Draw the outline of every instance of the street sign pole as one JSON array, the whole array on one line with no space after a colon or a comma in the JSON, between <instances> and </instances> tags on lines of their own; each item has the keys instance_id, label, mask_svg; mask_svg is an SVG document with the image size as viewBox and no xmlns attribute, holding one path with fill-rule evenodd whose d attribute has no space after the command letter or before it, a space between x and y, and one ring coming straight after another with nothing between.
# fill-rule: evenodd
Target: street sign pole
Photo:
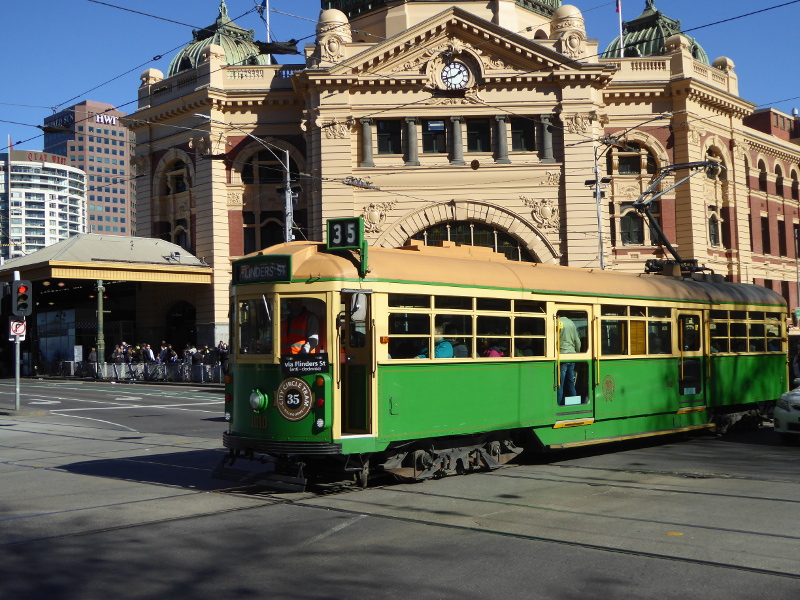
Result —
<instances>
[{"instance_id":1,"label":"street sign pole","mask_svg":"<svg viewBox=\"0 0 800 600\"><path fill-rule=\"evenodd\" d=\"M21 357L20 346L20 336L16 334L15 345L15 410L20 411L20 361Z\"/></svg>"}]
</instances>

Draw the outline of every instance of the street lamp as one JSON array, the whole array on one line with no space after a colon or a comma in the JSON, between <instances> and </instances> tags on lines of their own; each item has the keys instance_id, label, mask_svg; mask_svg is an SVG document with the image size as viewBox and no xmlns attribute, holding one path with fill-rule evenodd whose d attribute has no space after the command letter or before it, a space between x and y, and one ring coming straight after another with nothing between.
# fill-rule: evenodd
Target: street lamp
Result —
<instances>
[{"instance_id":1,"label":"street lamp","mask_svg":"<svg viewBox=\"0 0 800 600\"><path fill-rule=\"evenodd\" d=\"M293 227L293 193L291 187L291 180L289 150L280 148L275 146L235 125L214 119L207 115L196 113L192 116L204 119L212 123L224 125L237 130L256 141L271 153L281 165L284 171L285 179L284 191L284 237L286 242L293 241L292 225ZM274 150L282 150L285 156L285 163L278 155Z\"/></svg>"}]
</instances>

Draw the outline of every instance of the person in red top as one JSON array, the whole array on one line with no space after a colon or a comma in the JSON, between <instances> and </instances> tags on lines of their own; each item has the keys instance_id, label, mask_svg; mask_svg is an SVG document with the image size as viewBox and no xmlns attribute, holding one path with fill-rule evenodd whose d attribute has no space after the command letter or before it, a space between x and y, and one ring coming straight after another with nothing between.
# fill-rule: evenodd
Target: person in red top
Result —
<instances>
[{"instance_id":1,"label":"person in red top","mask_svg":"<svg viewBox=\"0 0 800 600\"><path fill-rule=\"evenodd\" d=\"M281 336L281 354L299 354L316 353L316 349L319 343L319 325L317 316L303 305L303 300L299 298L294 298L289 301L289 313L282 323Z\"/></svg>"}]
</instances>

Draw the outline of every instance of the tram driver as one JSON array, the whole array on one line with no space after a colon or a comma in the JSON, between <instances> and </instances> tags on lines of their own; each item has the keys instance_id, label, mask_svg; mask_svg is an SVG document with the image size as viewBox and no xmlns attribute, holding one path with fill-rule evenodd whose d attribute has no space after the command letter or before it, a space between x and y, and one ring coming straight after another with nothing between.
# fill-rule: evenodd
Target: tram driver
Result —
<instances>
[{"instance_id":1,"label":"tram driver","mask_svg":"<svg viewBox=\"0 0 800 600\"><path fill-rule=\"evenodd\" d=\"M563 315L559 317L559 332L560 354L569 354L581 352L581 340L574 322L569 318ZM558 391L558 404L561 405L565 404L565 398L572 398L577 396L575 384L575 362L570 362L562 361L560 367L560 377Z\"/></svg>"},{"instance_id":2,"label":"tram driver","mask_svg":"<svg viewBox=\"0 0 800 600\"><path fill-rule=\"evenodd\" d=\"M319 323L317 315L305 307L302 298L293 298L289 300L287 313L282 323L281 334L281 354L303 354L316 353L319 342Z\"/></svg>"}]
</instances>

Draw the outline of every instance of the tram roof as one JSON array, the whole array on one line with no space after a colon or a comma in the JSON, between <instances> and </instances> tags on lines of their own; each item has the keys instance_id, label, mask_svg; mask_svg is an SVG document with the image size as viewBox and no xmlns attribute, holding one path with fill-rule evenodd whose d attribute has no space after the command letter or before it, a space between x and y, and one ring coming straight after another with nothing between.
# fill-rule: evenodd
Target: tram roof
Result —
<instances>
[{"instance_id":1,"label":"tram roof","mask_svg":"<svg viewBox=\"0 0 800 600\"><path fill-rule=\"evenodd\" d=\"M625 298L767 305L786 305L782 295L763 287L750 284L717 283L653 274L638 274L512 261L488 248L450 245L436 247L413 244L402 248L392 249L372 247L368 249L368 273L363 282L375 281L464 286L489 289L523 290L548 294L564 294L588 297L597 296ZM317 242L292 242L271 247L258 253L266 255L292 255L293 281L321 280L359 280L358 257L347 252L331 253L325 251L325 244Z\"/></svg>"}]
</instances>

